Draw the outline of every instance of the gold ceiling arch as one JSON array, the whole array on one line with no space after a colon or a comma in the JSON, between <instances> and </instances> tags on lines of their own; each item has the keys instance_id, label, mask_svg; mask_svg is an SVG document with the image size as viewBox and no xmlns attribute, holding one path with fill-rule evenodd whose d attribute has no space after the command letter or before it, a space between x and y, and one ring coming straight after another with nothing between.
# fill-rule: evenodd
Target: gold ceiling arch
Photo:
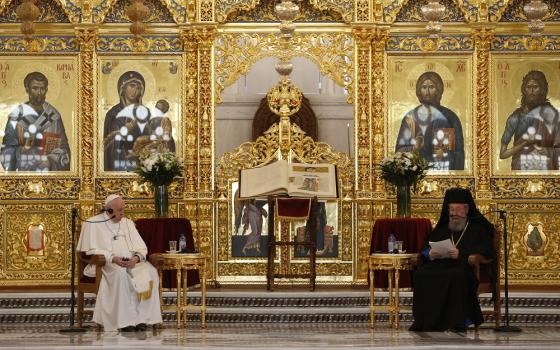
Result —
<instances>
[{"instance_id":1,"label":"gold ceiling arch","mask_svg":"<svg viewBox=\"0 0 560 350\"><path fill-rule=\"evenodd\" d=\"M96 23L103 23L105 19L108 14L114 7L119 1L127 1L125 0L96 0L96 6L93 6L96 11L93 11L94 15L93 22ZM185 12L178 8L177 0L153 0L161 3L170 13L176 23L185 23Z\"/></svg>"},{"instance_id":2,"label":"gold ceiling arch","mask_svg":"<svg viewBox=\"0 0 560 350\"><path fill-rule=\"evenodd\" d=\"M229 15L235 12L244 11L250 11L256 8L261 2L261 0L220 0L216 2L216 13L218 22L225 23ZM346 0L308 0L311 5L316 9L321 11L326 10L334 11L342 15L342 17L347 24L353 21L354 3L355 2Z\"/></svg>"},{"instance_id":3,"label":"gold ceiling arch","mask_svg":"<svg viewBox=\"0 0 560 350\"><path fill-rule=\"evenodd\" d=\"M215 94L217 104L221 102L221 94L226 87L234 83L240 77L248 73L251 66L259 60L266 57L279 57L282 53L279 48L277 35L273 33L220 33L215 41L216 83ZM308 58L318 65L320 71L348 91L347 103L353 103L354 62L354 41L350 33L295 33L293 41L293 50L290 54L291 57L300 56Z\"/></svg>"},{"instance_id":4,"label":"gold ceiling arch","mask_svg":"<svg viewBox=\"0 0 560 350\"><path fill-rule=\"evenodd\" d=\"M63 12L71 23L79 23L80 19L80 15L77 15L77 11L75 11L79 8L74 5L68 0L45 0L47 1L59 5L58 8L61 8ZM15 0L0 0L0 14L3 14Z\"/></svg>"},{"instance_id":5,"label":"gold ceiling arch","mask_svg":"<svg viewBox=\"0 0 560 350\"><path fill-rule=\"evenodd\" d=\"M385 21L389 23L394 23L397 16L400 11L407 6L412 6L420 8L424 3L419 1L413 0L394 0L390 5L385 7ZM470 0L448 0L452 2L460 9L462 17L464 17L468 24L477 21L478 7L480 1Z\"/></svg>"},{"instance_id":6,"label":"gold ceiling arch","mask_svg":"<svg viewBox=\"0 0 560 350\"><path fill-rule=\"evenodd\" d=\"M340 13L346 23L350 23L353 19L353 1L341 0L309 0L311 5L315 7L318 10L331 10Z\"/></svg>"}]
</instances>

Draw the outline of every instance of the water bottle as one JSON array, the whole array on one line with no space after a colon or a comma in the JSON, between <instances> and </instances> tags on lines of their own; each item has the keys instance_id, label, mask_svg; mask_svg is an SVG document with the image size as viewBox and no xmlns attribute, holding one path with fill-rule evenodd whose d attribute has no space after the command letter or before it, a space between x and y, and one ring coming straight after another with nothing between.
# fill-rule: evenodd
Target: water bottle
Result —
<instances>
[{"instance_id":1,"label":"water bottle","mask_svg":"<svg viewBox=\"0 0 560 350\"><path fill-rule=\"evenodd\" d=\"M181 234L178 242L179 246L178 248L180 252L184 252L186 249L186 238L184 234Z\"/></svg>"},{"instance_id":2,"label":"water bottle","mask_svg":"<svg viewBox=\"0 0 560 350\"><path fill-rule=\"evenodd\" d=\"M394 234L392 232L389 236L388 241L388 253L393 253L393 252L395 248L396 238Z\"/></svg>"}]
</instances>

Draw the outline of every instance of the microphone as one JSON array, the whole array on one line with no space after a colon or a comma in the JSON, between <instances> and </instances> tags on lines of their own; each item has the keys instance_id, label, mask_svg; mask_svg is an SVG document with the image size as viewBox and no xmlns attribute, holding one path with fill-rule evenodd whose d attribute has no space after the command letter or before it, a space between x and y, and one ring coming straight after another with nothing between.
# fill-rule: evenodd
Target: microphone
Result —
<instances>
[{"instance_id":1,"label":"microphone","mask_svg":"<svg viewBox=\"0 0 560 350\"><path fill-rule=\"evenodd\" d=\"M77 216L79 220L83 221L81 222L94 223L103 223L108 221L111 220L116 217L116 215L112 215L111 217L105 220L94 221L86 220L82 219L81 217Z\"/></svg>"},{"instance_id":2,"label":"microphone","mask_svg":"<svg viewBox=\"0 0 560 350\"><path fill-rule=\"evenodd\" d=\"M113 209L111 208L103 208L99 211L102 212L107 212L109 214L113 214Z\"/></svg>"}]
</instances>

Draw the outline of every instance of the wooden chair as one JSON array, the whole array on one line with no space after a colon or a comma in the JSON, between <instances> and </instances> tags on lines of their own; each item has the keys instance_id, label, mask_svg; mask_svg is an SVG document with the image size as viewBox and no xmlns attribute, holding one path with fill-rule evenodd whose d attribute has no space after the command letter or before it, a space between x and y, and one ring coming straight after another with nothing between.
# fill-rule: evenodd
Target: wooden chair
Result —
<instances>
[{"instance_id":1,"label":"wooden chair","mask_svg":"<svg viewBox=\"0 0 560 350\"><path fill-rule=\"evenodd\" d=\"M478 296L482 293L492 293L493 309L492 311L496 327L500 327L501 315L500 275L501 247L501 231L498 227L494 233L493 243L495 252L495 259L488 259L479 254L473 254L468 257L468 262L473 268L476 277L479 282L477 293Z\"/></svg>"},{"instance_id":2,"label":"wooden chair","mask_svg":"<svg viewBox=\"0 0 560 350\"><path fill-rule=\"evenodd\" d=\"M82 327L83 319L85 313L91 313L91 311L84 311L84 293L90 293L97 294L102 276L101 268L105 265L105 255L87 255L83 252L77 252L78 258L78 274L77 297L77 321L78 327ZM92 264L96 265L96 277L89 277L84 275L84 270L87 264Z\"/></svg>"}]
</instances>

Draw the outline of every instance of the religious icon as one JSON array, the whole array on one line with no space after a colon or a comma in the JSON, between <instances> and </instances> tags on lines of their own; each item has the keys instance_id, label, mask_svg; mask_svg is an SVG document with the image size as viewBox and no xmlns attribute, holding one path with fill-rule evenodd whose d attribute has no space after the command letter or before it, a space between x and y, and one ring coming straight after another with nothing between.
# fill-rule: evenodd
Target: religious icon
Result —
<instances>
[{"instance_id":1,"label":"religious icon","mask_svg":"<svg viewBox=\"0 0 560 350\"><path fill-rule=\"evenodd\" d=\"M316 226L312 227L309 221L297 222L292 225L295 231L294 238L296 242L310 241L310 233L314 231L316 239L316 257L338 257L338 252L339 236L336 231L337 223L337 208L336 203L323 202L319 202L315 210L316 222ZM294 253L294 258L309 257L309 248L304 246L296 246Z\"/></svg>"},{"instance_id":2,"label":"religious icon","mask_svg":"<svg viewBox=\"0 0 560 350\"><path fill-rule=\"evenodd\" d=\"M173 85L180 86L180 76L178 69L169 69L179 64L172 59L167 62L153 62L146 60L129 60L125 62L115 59L102 61L102 77L100 85L106 88L101 98L104 102L103 116L101 141L103 151L101 155L104 171L114 171L131 172L136 169L139 155L143 152L177 151L175 141L178 134L180 107L180 88L172 89ZM168 78L168 81L155 80L155 76Z\"/></svg>"},{"instance_id":3,"label":"religious icon","mask_svg":"<svg viewBox=\"0 0 560 350\"><path fill-rule=\"evenodd\" d=\"M417 151L426 159L435 170L464 170L464 147L462 125L456 113L440 104L441 99L444 92L444 83L440 75L435 72L428 71L419 76L416 85L416 94L420 104L406 114L403 119L397 138L395 152L406 152Z\"/></svg>"},{"instance_id":4,"label":"religious icon","mask_svg":"<svg viewBox=\"0 0 560 350\"><path fill-rule=\"evenodd\" d=\"M19 62L15 59L8 58L0 62L0 69L2 76L10 80L12 87L8 87L7 81L3 81L5 89L0 89L1 113L0 119L6 118L4 128L0 130L1 143L0 148L0 163L4 172L33 173L39 172L43 173L69 171L73 168L73 161L70 141L74 140L73 129L73 119L75 107L75 100L66 98L63 102L61 98L62 93L75 94L71 89L76 83L75 64L72 59L46 60L42 62Z\"/></svg>"},{"instance_id":5,"label":"religious icon","mask_svg":"<svg viewBox=\"0 0 560 350\"><path fill-rule=\"evenodd\" d=\"M268 204L266 200L246 199L239 199L238 183L232 183L232 190L234 194L233 199L233 222L232 249L231 253L233 257L264 257L268 255L268 227L266 218L270 215L275 215L268 213Z\"/></svg>"},{"instance_id":6,"label":"religious icon","mask_svg":"<svg viewBox=\"0 0 560 350\"><path fill-rule=\"evenodd\" d=\"M428 161L431 167L429 172L448 173L470 170L470 126L472 100L469 74L471 70L470 59L459 57L421 59L409 57L405 59L391 56L390 63L389 82L394 82L388 86L388 109L389 113L388 128L388 152L417 152ZM456 91L467 91L460 99Z\"/></svg>"},{"instance_id":7,"label":"religious icon","mask_svg":"<svg viewBox=\"0 0 560 350\"><path fill-rule=\"evenodd\" d=\"M24 241L26 246L27 255L32 256L44 256L45 243L46 239L45 232L45 228L43 224L32 224L28 226L27 234Z\"/></svg>"},{"instance_id":8,"label":"religious icon","mask_svg":"<svg viewBox=\"0 0 560 350\"><path fill-rule=\"evenodd\" d=\"M522 58L505 55L493 59L493 94L497 103L492 104L493 110L495 130L493 143L495 159L493 163L493 170L495 174L530 173L544 173L560 169L560 117L558 108L560 104L559 95L556 89L550 88L558 85L560 81L558 77L560 60L554 57L537 57L533 56Z\"/></svg>"},{"instance_id":9,"label":"religious icon","mask_svg":"<svg viewBox=\"0 0 560 350\"><path fill-rule=\"evenodd\" d=\"M546 247L548 242L548 238L544 232L544 225L540 222L534 224L530 222L527 226L527 231L523 238L523 242L527 250L527 256L544 256Z\"/></svg>"},{"instance_id":10,"label":"religious icon","mask_svg":"<svg viewBox=\"0 0 560 350\"><path fill-rule=\"evenodd\" d=\"M523 78L521 89L521 105L508 116L501 140L500 151L500 159L511 158L511 170L559 170L560 141L559 112L548 99L548 82L544 73L536 69L527 73ZM513 137L513 144L510 146Z\"/></svg>"}]
</instances>

